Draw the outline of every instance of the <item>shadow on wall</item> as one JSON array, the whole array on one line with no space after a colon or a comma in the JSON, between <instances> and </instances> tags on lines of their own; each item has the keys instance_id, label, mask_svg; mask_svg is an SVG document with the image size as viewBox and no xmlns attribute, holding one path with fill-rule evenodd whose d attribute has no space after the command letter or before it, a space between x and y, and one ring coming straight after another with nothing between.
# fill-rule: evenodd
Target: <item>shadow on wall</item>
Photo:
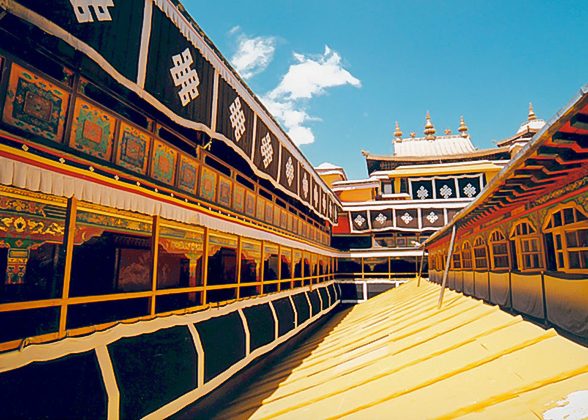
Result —
<instances>
[{"instance_id":1,"label":"shadow on wall","mask_svg":"<svg viewBox=\"0 0 588 420\"><path fill-rule=\"evenodd\" d=\"M313 325L275 349L268 355L234 377L209 395L189 406L170 418L176 420L212 419L247 419L259 408L263 405L263 401L272 395L290 375L320 344L331 332L348 314L352 308L339 306L331 316L318 320ZM279 364L287 358L289 363L284 366Z\"/></svg>"}]
</instances>

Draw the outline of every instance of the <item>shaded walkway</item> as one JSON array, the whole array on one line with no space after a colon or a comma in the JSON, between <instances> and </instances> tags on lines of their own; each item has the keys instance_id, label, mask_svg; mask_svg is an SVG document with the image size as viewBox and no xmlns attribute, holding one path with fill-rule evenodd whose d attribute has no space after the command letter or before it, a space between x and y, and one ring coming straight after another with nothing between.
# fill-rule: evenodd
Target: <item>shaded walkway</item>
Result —
<instances>
[{"instance_id":1,"label":"shaded walkway","mask_svg":"<svg viewBox=\"0 0 588 420\"><path fill-rule=\"evenodd\" d=\"M403 286L387 292L337 315L326 325L266 373L257 378L215 418L222 419L255 419L278 418L282 419L379 418L420 419L429 418L515 418L519 419L556 418L561 418L577 406L572 403L560 408L557 402L569 396L570 400L586 398L588 394L588 349L559 336L552 330L546 330L472 298L447 290L443 308L437 311L438 285L426 282L418 289L413 281Z\"/></svg>"}]
</instances>

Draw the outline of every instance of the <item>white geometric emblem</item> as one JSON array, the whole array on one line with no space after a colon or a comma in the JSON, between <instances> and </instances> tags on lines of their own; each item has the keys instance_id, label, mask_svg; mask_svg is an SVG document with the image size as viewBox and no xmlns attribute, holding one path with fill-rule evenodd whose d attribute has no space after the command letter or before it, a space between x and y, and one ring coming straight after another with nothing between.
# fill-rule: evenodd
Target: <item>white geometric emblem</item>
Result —
<instances>
[{"instance_id":1,"label":"white geometric emblem","mask_svg":"<svg viewBox=\"0 0 588 420\"><path fill-rule=\"evenodd\" d=\"M418 189L417 194L418 198L422 200L426 199L429 195L428 190L424 188L424 186L420 185L422 186Z\"/></svg>"},{"instance_id":2,"label":"white geometric emblem","mask_svg":"<svg viewBox=\"0 0 588 420\"><path fill-rule=\"evenodd\" d=\"M286 164L286 175L288 183L288 186L291 186L292 183L294 178L294 168L291 157L290 156Z\"/></svg>"},{"instance_id":3,"label":"white geometric emblem","mask_svg":"<svg viewBox=\"0 0 588 420\"><path fill-rule=\"evenodd\" d=\"M303 186L302 184L303 189L304 197L307 198L309 190L309 185L307 177L307 175L305 172L304 177L302 182Z\"/></svg>"},{"instance_id":4,"label":"white geometric emblem","mask_svg":"<svg viewBox=\"0 0 588 420\"><path fill-rule=\"evenodd\" d=\"M452 195L452 189L446 185L444 185L440 190L440 194L446 199Z\"/></svg>"},{"instance_id":5,"label":"white geometric emblem","mask_svg":"<svg viewBox=\"0 0 588 420\"><path fill-rule=\"evenodd\" d=\"M378 222L378 223L382 225L387 221L387 217L381 213L374 219Z\"/></svg>"},{"instance_id":6,"label":"white geometric emblem","mask_svg":"<svg viewBox=\"0 0 588 420\"><path fill-rule=\"evenodd\" d=\"M234 131L235 141L239 142L240 139L246 130L245 123L246 122L244 113L241 107L240 98L236 96L236 98L229 108L231 114L230 117L231 124Z\"/></svg>"},{"instance_id":7,"label":"white geometric emblem","mask_svg":"<svg viewBox=\"0 0 588 420\"><path fill-rule=\"evenodd\" d=\"M196 71L190 68L193 62L193 59L189 48L186 48L182 53L171 57L174 65L170 70L175 86L182 86L181 90L178 92L182 105L185 106L192 100L196 99L199 95L197 88L200 83L198 75Z\"/></svg>"},{"instance_id":8,"label":"white geometric emblem","mask_svg":"<svg viewBox=\"0 0 588 420\"><path fill-rule=\"evenodd\" d=\"M316 185L315 184L314 193L314 199L315 207L319 206L318 205L319 198L318 193L318 189Z\"/></svg>"},{"instance_id":9,"label":"white geometric emblem","mask_svg":"<svg viewBox=\"0 0 588 420\"><path fill-rule=\"evenodd\" d=\"M327 197L323 196L322 203L323 212L326 212L326 198Z\"/></svg>"},{"instance_id":10,"label":"white geometric emblem","mask_svg":"<svg viewBox=\"0 0 588 420\"><path fill-rule=\"evenodd\" d=\"M361 215L357 215L355 219L354 220L356 224L360 227L364 224L365 220Z\"/></svg>"},{"instance_id":11,"label":"white geometric emblem","mask_svg":"<svg viewBox=\"0 0 588 420\"><path fill-rule=\"evenodd\" d=\"M433 212L430 212L426 217L429 221L431 224L435 223L436 219L437 221L439 217Z\"/></svg>"},{"instance_id":12,"label":"white geometric emblem","mask_svg":"<svg viewBox=\"0 0 588 420\"><path fill-rule=\"evenodd\" d=\"M464 192L468 197L468 198L472 198L476 193L476 188L469 183L464 188L463 190Z\"/></svg>"},{"instance_id":13,"label":"white geometric emblem","mask_svg":"<svg viewBox=\"0 0 588 420\"><path fill-rule=\"evenodd\" d=\"M401 218L404 222L405 224L409 224L413 219L413 218L407 211Z\"/></svg>"},{"instance_id":14,"label":"white geometric emblem","mask_svg":"<svg viewBox=\"0 0 588 420\"><path fill-rule=\"evenodd\" d=\"M111 21L112 19L108 9L108 7L114 7L113 0L69 0L73 7L75 15L79 23L83 23L94 22L94 19L90 11L90 7L92 7L96 16L99 21Z\"/></svg>"},{"instance_id":15,"label":"white geometric emblem","mask_svg":"<svg viewBox=\"0 0 588 420\"><path fill-rule=\"evenodd\" d=\"M261 146L260 150L263 157L263 163L265 168L267 168L271 163L273 159L273 148L271 142L270 134L268 132L265 137L262 140Z\"/></svg>"}]
</instances>

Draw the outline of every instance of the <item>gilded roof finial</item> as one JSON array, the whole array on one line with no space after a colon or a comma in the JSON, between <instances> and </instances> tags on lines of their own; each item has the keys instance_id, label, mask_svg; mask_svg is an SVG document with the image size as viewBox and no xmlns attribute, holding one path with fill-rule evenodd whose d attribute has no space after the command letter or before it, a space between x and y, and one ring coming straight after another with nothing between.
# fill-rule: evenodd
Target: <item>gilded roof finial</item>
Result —
<instances>
[{"instance_id":1,"label":"gilded roof finial","mask_svg":"<svg viewBox=\"0 0 588 420\"><path fill-rule=\"evenodd\" d=\"M411 131L410 136L411 138L415 138L416 137L416 133L413 131Z\"/></svg>"},{"instance_id":2,"label":"gilded roof finial","mask_svg":"<svg viewBox=\"0 0 588 420\"><path fill-rule=\"evenodd\" d=\"M436 138L435 133L437 132L436 131L433 124L432 124L430 116L429 111L427 111L426 118L426 123L424 133L427 139L431 140Z\"/></svg>"},{"instance_id":3,"label":"gilded roof finial","mask_svg":"<svg viewBox=\"0 0 588 420\"><path fill-rule=\"evenodd\" d=\"M396 123L394 135L398 140L400 140L403 134L399 127L399 125L397 121Z\"/></svg>"},{"instance_id":4,"label":"gilded roof finial","mask_svg":"<svg viewBox=\"0 0 588 420\"><path fill-rule=\"evenodd\" d=\"M535 113L534 112L532 104L533 103L529 103L529 108L528 121L536 120L537 118Z\"/></svg>"},{"instance_id":5,"label":"gilded roof finial","mask_svg":"<svg viewBox=\"0 0 588 420\"><path fill-rule=\"evenodd\" d=\"M466 137L468 134L467 135L468 128L465 123L464 120L463 116L461 116L460 123L458 130L461 134L462 137Z\"/></svg>"},{"instance_id":6,"label":"gilded roof finial","mask_svg":"<svg viewBox=\"0 0 588 420\"><path fill-rule=\"evenodd\" d=\"M444 131L445 135L449 136L450 134L451 136L452 132L450 128L446 128Z\"/></svg>"}]
</instances>

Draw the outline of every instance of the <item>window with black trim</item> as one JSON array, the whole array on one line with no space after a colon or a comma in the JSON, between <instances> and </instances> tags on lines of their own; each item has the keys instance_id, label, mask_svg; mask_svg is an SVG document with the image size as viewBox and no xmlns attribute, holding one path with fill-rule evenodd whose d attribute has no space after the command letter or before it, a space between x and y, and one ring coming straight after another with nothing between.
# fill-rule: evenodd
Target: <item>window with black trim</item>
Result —
<instances>
[{"instance_id":1,"label":"window with black trim","mask_svg":"<svg viewBox=\"0 0 588 420\"><path fill-rule=\"evenodd\" d=\"M452 258L452 265L454 270L460 270L462 267L462 263L460 250L458 245L456 245L456 247L453 253Z\"/></svg>"},{"instance_id":2,"label":"window with black trim","mask_svg":"<svg viewBox=\"0 0 588 420\"><path fill-rule=\"evenodd\" d=\"M509 249L508 242L502 232L498 230L496 230L491 233L489 241L490 247L489 246L491 259L492 269L497 270L506 270L510 268L510 262Z\"/></svg>"},{"instance_id":3,"label":"window with black trim","mask_svg":"<svg viewBox=\"0 0 588 420\"><path fill-rule=\"evenodd\" d=\"M462 265L463 269L472 269L472 253L471 244L467 241L463 243L462 248L461 254L462 256Z\"/></svg>"},{"instance_id":4,"label":"window with black trim","mask_svg":"<svg viewBox=\"0 0 588 420\"><path fill-rule=\"evenodd\" d=\"M555 254L556 265L558 270L571 271L583 271L588 270L588 217L582 212L575 207L560 209L552 214L544 232L553 237L553 250L549 250Z\"/></svg>"},{"instance_id":5,"label":"window with black trim","mask_svg":"<svg viewBox=\"0 0 588 420\"><path fill-rule=\"evenodd\" d=\"M488 268L488 263L486 245L482 237L478 237L474 242L474 257L475 269L479 270Z\"/></svg>"},{"instance_id":6,"label":"window with black trim","mask_svg":"<svg viewBox=\"0 0 588 420\"><path fill-rule=\"evenodd\" d=\"M515 243L518 266L521 271L537 271L544 268L543 248L541 235L537 233L536 229L527 221L523 221L514 226L511 232L510 239Z\"/></svg>"}]
</instances>

